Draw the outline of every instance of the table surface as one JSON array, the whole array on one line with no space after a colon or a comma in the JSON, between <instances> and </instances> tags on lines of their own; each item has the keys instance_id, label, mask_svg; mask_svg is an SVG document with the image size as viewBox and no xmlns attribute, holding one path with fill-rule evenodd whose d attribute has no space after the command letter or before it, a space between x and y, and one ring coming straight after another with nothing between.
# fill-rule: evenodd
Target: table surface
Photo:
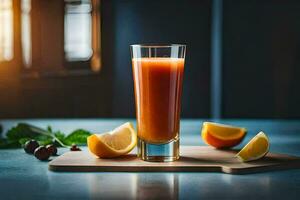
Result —
<instances>
[{"instance_id":1,"label":"table surface","mask_svg":"<svg viewBox=\"0 0 300 200\"><path fill-rule=\"evenodd\" d=\"M265 199L299 199L300 193L300 169L244 175L233 175L218 173L120 173L116 172L106 173L89 173L53 172L48 170L48 163L39 161L32 156L27 154L21 149L15 149L11 150L0 150L0 199L98 199L201 199L256 199L260 198ZM219 122L246 127L249 130L247 136L239 148L247 142L252 137L261 130L267 133L271 142L270 150L274 152L300 156L300 120L219 120ZM61 130L66 132L70 132L77 128L83 128L95 132L104 132L113 128L127 121L135 121L131 119L65 119L21 120L1 120L4 131L19 122L27 122L42 127L50 125L56 130ZM181 145L204 145L200 135L200 129L204 120L190 120L186 119L181 121ZM67 149L59 148L59 153L67 152Z\"/></svg>"}]
</instances>

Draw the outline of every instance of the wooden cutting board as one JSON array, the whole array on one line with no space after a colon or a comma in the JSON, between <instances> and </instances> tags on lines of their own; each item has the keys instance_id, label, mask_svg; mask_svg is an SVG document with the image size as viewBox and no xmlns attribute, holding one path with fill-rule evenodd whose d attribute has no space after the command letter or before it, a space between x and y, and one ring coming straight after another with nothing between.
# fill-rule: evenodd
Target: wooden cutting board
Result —
<instances>
[{"instance_id":1,"label":"wooden cutting board","mask_svg":"<svg viewBox=\"0 0 300 200\"><path fill-rule=\"evenodd\" d=\"M49 169L53 171L87 172L220 172L232 174L244 174L287 169L300 168L300 158L292 156L281 154L268 153L267 156L259 160L246 163L242 163L235 157L236 151L232 150L219 150L206 146L180 146L180 160L173 162L146 162L139 159L134 152L122 157L111 159L100 159L93 156L87 151L68 152L56 158L49 163Z\"/></svg>"}]
</instances>

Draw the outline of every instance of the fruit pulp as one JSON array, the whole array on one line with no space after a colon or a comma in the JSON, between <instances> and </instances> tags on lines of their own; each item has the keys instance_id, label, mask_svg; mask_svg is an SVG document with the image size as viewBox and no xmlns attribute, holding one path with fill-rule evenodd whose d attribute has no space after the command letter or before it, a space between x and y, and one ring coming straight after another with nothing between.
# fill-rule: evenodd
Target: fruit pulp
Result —
<instances>
[{"instance_id":1,"label":"fruit pulp","mask_svg":"<svg viewBox=\"0 0 300 200\"><path fill-rule=\"evenodd\" d=\"M182 86L184 66L184 59L178 58L133 58L132 60L134 83L135 92L136 110L137 123L138 137L146 142L154 144L164 144L178 138L181 103Z\"/></svg>"}]
</instances>

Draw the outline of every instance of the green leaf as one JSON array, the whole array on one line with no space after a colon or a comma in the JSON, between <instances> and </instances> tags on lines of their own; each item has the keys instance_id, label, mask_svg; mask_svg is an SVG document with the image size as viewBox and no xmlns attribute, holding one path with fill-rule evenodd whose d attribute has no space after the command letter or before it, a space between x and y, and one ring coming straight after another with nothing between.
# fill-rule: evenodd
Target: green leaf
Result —
<instances>
[{"instance_id":1,"label":"green leaf","mask_svg":"<svg viewBox=\"0 0 300 200\"><path fill-rule=\"evenodd\" d=\"M51 144L54 137L52 134L45 130L38 127L33 126L29 124L24 123L20 123L16 126L11 128L7 133L7 141L2 144L2 148L10 148L10 146L14 146L15 147L19 146L20 147L27 141L31 139L33 139L37 140L40 144L41 145Z\"/></svg>"},{"instance_id":2,"label":"green leaf","mask_svg":"<svg viewBox=\"0 0 300 200\"><path fill-rule=\"evenodd\" d=\"M82 129L78 129L74 131L65 138L63 140L64 143L68 145L71 145L75 143L75 144L80 145L86 145L87 141L87 137L91 135L92 134L88 131Z\"/></svg>"},{"instance_id":3,"label":"green leaf","mask_svg":"<svg viewBox=\"0 0 300 200\"><path fill-rule=\"evenodd\" d=\"M47 127L47 131L51 133L52 133L52 127L48 125Z\"/></svg>"},{"instance_id":4,"label":"green leaf","mask_svg":"<svg viewBox=\"0 0 300 200\"><path fill-rule=\"evenodd\" d=\"M7 138L0 138L0 148L12 148L21 147L27 140L34 139L38 141L40 145L45 145L49 144L54 143L59 146L69 147L65 145L72 145L74 142L78 145L86 145L86 137L90 136L90 132L86 131L87 130L79 129L74 131L69 135L67 137L60 131L53 132L50 126L47 127L47 130L28 124L24 123L20 123L13 127L7 131Z\"/></svg>"},{"instance_id":5,"label":"green leaf","mask_svg":"<svg viewBox=\"0 0 300 200\"><path fill-rule=\"evenodd\" d=\"M32 139L30 138L21 138L20 140L19 138L19 142L22 146L28 141Z\"/></svg>"},{"instance_id":6,"label":"green leaf","mask_svg":"<svg viewBox=\"0 0 300 200\"><path fill-rule=\"evenodd\" d=\"M53 140L51 139L48 139L44 140L38 140L36 141L40 144L38 145L44 145L45 146L49 144L52 144L53 142Z\"/></svg>"},{"instance_id":7,"label":"green leaf","mask_svg":"<svg viewBox=\"0 0 300 200\"><path fill-rule=\"evenodd\" d=\"M41 141L52 140L53 138L54 137L50 137L45 135L37 135L37 136L33 138L36 140Z\"/></svg>"},{"instance_id":8,"label":"green leaf","mask_svg":"<svg viewBox=\"0 0 300 200\"><path fill-rule=\"evenodd\" d=\"M19 142L17 141L10 141L4 138L0 138L0 149L15 148L20 148L21 146Z\"/></svg>"},{"instance_id":9,"label":"green leaf","mask_svg":"<svg viewBox=\"0 0 300 200\"><path fill-rule=\"evenodd\" d=\"M23 144L28 140L30 139L34 139L38 141L43 144L49 144L49 141L52 141L53 137L47 131L37 127L35 127L31 125L23 123L20 123L16 126L11 128L7 133L7 137L8 141L13 142L13 143L18 142L22 145Z\"/></svg>"},{"instance_id":10,"label":"green leaf","mask_svg":"<svg viewBox=\"0 0 300 200\"><path fill-rule=\"evenodd\" d=\"M24 123L20 123L16 125L18 126L13 127L9 130L8 131L6 135L8 139L8 140L13 141L18 141L23 138L34 138L40 134L31 130L29 125Z\"/></svg>"},{"instance_id":11,"label":"green leaf","mask_svg":"<svg viewBox=\"0 0 300 200\"><path fill-rule=\"evenodd\" d=\"M62 132L58 131L54 133L55 137L62 141L64 140L66 136L62 133Z\"/></svg>"}]
</instances>

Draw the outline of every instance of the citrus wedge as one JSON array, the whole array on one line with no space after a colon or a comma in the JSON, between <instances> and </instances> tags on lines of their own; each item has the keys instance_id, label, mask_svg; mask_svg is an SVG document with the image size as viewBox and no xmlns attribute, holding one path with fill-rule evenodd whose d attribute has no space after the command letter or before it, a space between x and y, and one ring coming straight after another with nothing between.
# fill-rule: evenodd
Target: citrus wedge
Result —
<instances>
[{"instance_id":1,"label":"citrus wedge","mask_svg":"<svg viewBox=\"0 0 300 200\"><path fill-rule=\"evenodd\" d=\"M229 148L238 145L243 139L246 134L247 130L245 128L232 126L223 124L208 122L204 122L202 128L202 133L201 131L202 138L206 144L210 145L216 148Z\"/></svg>"},{"instance_id":2,"label":"citrus wedge","mask_svg":"<svg viewBox=\"0 0 300 200\"><path fill-rule=\"evenodd\" d=\"M132 150L136 145L137 141L137 135L131 123L128 122L120 126L109 132L100 134L94 134L88 137L87 140L88 147L91 153L92 153L98 157L103 158L111 158L119 156L126 154Z\"/></svg>"},{"instance_id":3,"label":"citrus wedge","mask_svg":"<svg viewBox=\"0 0 300 200\"><path fill-rule=\"evenodd\" d=\"M236 156L239 159L243 162L246 162L255 160L259 159L263 157L268 153L269 149L269 140L265 133L261 132L260 132L248 142Z\"/></svg>"}]
</instances>

